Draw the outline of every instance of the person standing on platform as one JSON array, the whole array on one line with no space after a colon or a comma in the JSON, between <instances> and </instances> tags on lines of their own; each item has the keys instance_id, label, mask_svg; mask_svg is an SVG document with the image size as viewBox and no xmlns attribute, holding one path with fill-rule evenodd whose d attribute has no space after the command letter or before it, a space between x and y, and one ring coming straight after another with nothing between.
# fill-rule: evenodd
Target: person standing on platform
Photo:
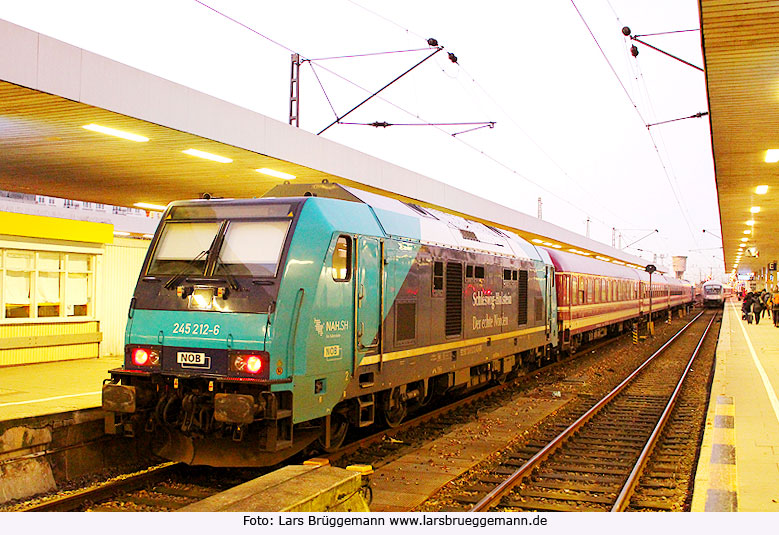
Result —
<instances>
[{"instance_id":1,"label":"person standing on platform","mask_svg":"<svg viewBox=\"0 0 779 535\"><path fill-rule=\"evenodd\" d=\"M765 290L761 297L763 304L763 313L767 313L770 319L771 313L771 307L770 303L772 299L772 295L770 291Z\"/></svg>"},{"instance_id":2,"label":"person standing on platform","mask_svg":"<svg viewBox=\"0 0 779 535\"><path fill-rule=\"evenodd\" d=\"M746 295L745 295L744 299L742 303L742 319L748 320L748 316L751 312L751 303L752 305L751 293ZM748 322L751 323L751 321Z\"/></svg>"},{"instance_id":3,"label":"person standing on platform","mask_svg":"<svg viewBox=\"0 0 779 535\"><path fill-rule=\"evenodd\" d=\"M775 293L773 296L771 301L772 315L773 322L775 327L779 327L779 293Z\"/></svg>"},{"instance_id":4,"label":"person standing on platform","mask_svg":"<svg viewBox=\"0 0 779 535\"><path fill-rule=\"evenodd\" d=\"M760 294L756 294L752 302L752 310L754 317L755 324L759 324L760 316L763 310L763 303L760 298Z\"/></svg>"}]
</instances>

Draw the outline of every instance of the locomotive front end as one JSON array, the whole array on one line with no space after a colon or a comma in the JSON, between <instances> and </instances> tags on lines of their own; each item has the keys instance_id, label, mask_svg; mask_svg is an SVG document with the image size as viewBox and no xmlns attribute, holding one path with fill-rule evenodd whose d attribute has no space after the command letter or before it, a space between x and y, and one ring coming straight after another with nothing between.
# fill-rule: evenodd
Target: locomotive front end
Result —
<instances>
[{"instance_id":1,"label":"locomotive front end","mask_svg":"<svg viewBox=\"0 0 779 535\"><path fill-rule=\"evenodd\" d=\"M299 206L295 201L190 201L173 204L166 213L149 250L128 314L124 366L111 372L111 378L103 387L103 408L106 412L106 433L132 436L149 435L154 453L172 460L216 466L252 466L273 464L314 440L305 433L292 434L292 377L285 352L273 350L273 333L282 269Z\"/></svg>"}]
</instances>

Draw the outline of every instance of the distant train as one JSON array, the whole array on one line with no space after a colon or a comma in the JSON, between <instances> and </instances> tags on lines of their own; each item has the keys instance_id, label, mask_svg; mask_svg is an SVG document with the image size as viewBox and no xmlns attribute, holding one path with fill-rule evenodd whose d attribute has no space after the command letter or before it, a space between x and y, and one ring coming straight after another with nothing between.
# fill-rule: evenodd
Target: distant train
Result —
<instances>
[{"instance_id":1,"label":"distant train","mask_svg":"<svg viewBox=\"0 0 779 535\"><path fill-rule=\"evenodd\" d=\"M722 283L715 281L707 281L702 286L702 299L704 307L721 307L724 305L724 301L726 297L726 287Z\"/></svg>"},{"instance_id":2,"label":"distant train","mask_svg":"<svg viewBox=\"0 0 779 535\"><path fill-rule=\"evenodd\" d=\"M129 309L124 366L114 370L102 390L107 433L135 436L147 433L156 454L176 461L217 466L270 466L312 445L329 451L340 446L350 427L363 428L380 421L394 427L411 411L434 398L495 382L563 357L587 341L626 330L652 313L665 317L692 306L692 285L664 276L647 272L553 249L536 247L513 232L413 204L334 184L278 186L262 199L176 201L168 207L151 244Z\"/></svg>"}]
</instances>

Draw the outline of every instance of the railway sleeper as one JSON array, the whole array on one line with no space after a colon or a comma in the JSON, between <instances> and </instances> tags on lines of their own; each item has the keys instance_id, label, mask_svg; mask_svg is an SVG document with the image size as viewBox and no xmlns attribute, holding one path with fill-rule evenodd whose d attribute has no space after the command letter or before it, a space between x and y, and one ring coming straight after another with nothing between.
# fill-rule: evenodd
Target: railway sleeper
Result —
<instances>
[{"instance_id":1,"label":"railway sleeper","mask_svg":"<svg viewBox=\"0 0 779 535\"><path fill-rule=\"evenodd\" d=\"M606 509L602 507L588 507L580 505L574 506L563 504L557 504L550 502L544 502L533 500L521 501L517 500L503 499L500 503L501 506L511 508L517 508L535 511L562 512L604 512Z\"/></svg>"},{"instance_id":2,"label":"railway sleeper","mask_svg":"<svg viewBox=\"0 0 779 535\"><path fill-rule=\"evenodd\" d=\"M610 486L578 482L564 482L549 480L536 480L531 483L535 487L558 489L597 493L607 493L616 494L620 489L620 485L616 484Z\"/></svg>"},{"instance_id":3,"label":"railway sleeper","mask_svg":"<svg viewBox=\"0 0 779 535\"><path fill-rule=\"evenodd\" d=\"M525 497L552 499L565 501L584 502L595 503L609 505L613 503L616 497L612 498L608 498L582 492L569 493L565 492L557 492L534 490L525 488L515 493Z\"/></svg>"}]
</instances>

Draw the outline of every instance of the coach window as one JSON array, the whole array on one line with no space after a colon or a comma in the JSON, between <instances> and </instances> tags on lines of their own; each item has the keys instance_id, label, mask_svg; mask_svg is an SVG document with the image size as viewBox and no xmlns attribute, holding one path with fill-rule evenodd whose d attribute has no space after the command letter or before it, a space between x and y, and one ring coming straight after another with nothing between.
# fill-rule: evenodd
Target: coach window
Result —
<instances>
[{"instance_id":1,"label":"coach window","mask_svg":"<svg viewBox=\"0 0 779 535\"><path fill-rule=\"evenodd\" d=\"M333 279L336 281L350 281L351 275L352 239L347 236L339 236L335 248L332 261L333 273Z\"/></svg>"},{"instance_id":2,"label":"coach window","mask_svg":"<svg viewBox=\"0 0 779 535\"><path fill-rule=\"evenodd\" d=\"M575 305L578 304L578 276L571 276L571 305Z\"/></svg>"}]
</instances>

